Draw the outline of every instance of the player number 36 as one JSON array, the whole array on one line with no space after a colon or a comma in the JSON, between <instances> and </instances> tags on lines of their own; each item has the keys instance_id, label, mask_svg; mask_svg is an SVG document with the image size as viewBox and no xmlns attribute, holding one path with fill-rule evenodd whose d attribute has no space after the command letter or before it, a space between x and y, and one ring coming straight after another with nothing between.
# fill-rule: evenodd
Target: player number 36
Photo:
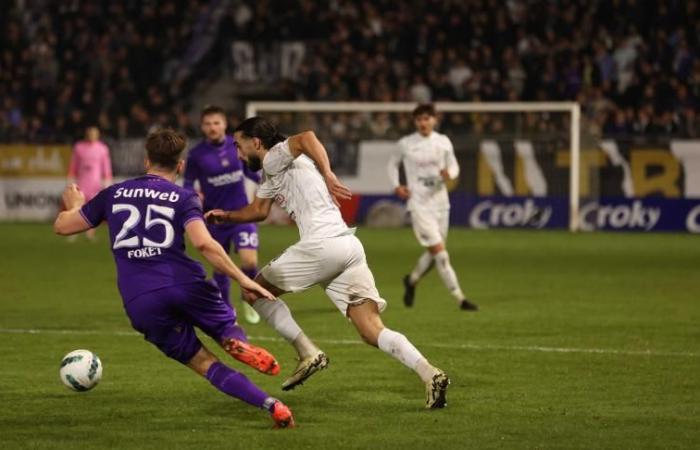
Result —
<instances>
[{"instance_id":1,"label":"player number 36","mask_svg":"<svg viewBox=\"0 0 700 450\"><path fill-rule=\"evenodd\" d=\"M239 247L257 247L259 243L258 238L258 234L254 232L243 232L243 231L238 234L239 238Z\"/></svg>"}]
</instances>

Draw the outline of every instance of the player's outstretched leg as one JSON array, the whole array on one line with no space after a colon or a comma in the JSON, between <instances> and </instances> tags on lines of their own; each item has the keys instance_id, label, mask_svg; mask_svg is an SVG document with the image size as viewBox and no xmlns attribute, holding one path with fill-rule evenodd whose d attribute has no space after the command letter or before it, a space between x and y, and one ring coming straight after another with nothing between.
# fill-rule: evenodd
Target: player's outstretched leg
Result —
<instances>
[{"instance_id":1,"label":"player's outstretched leg","mask_svg":"<svg viewBox=\"0 0 700 450\"><path fill-rule=\"evenodd\" d=\"M349 306L347 314L357 329L364 342L379 348L411 369L418 375L425 384L426 390L426 408L433 409L446 407L446 392L450 382L449 378L445 372L431 365L428 361L403 334L386 328L382 323L376 303L368 300L363 303Z\"/></svg>"},{"instance_id":2,"label":"player's outstretched leg","mask_svg":"<svg viewBox=\"0 0 700 450\"><path fill-rule=\"evenodd\" d=\"M406 307L410 307L413 306L415 295L415 287L420 279L428 273L434 265L434 259L429 251L425 251L419 258L413 270L410 274L404 276L403 280L404 288L404 295L403 300Z\"/></svg>"},{"instance_id":3,"label":"player's outstretched leg","mask_svg":"<svg viewBox=\"0 0 700 450\"><path fill-rule=\"evenodd\" d=\"M328 366L329 360L325 353L318 348L304 333L294 319L286 303L281 299L271 301L263 298L253 299L247 299L263 319L294 347L298 355L299 362L293 373L282 384L282 390L290 390L301 384L314 374ZM254 280L278 297L286 292L268 282L260 273Z\"/></svg>"},{"instance_id":4,"label":"player's outstretched leg","mask_svg":"<svg viewBox=\"0 0 700 450\"><path fill-rule=\"evenodd\" d=\"M260 316L293 346L297 352L299 361L294 371L282 385L282 390L290 390L301 384L313 374L327 367L329 363L328 357L306 336L293 318L289 309L285 302L280 299L273 301L261 298L254 301L253 306Z\"/></svg>"},{"instance_id":5,"label":"player's outstretched leg","mask_svg":"<svg viewBox=\"0 0 700 450\"><path fill-rule=\"evenodd\" d=\"M223 302L218 294L217 289L207 283L192 291L188 291L188 301L180 306L182 315L188 315L193 325L198 327L213 339L231 356L235 359L263 373L270 375L277 375L280 369L279 365L273 355L265 349L249 343L246 333L238 324L235 311L229 303Z\"/></svg>"},{"instance_id":6,"label":"player's outstretched leg","mask_svg":"<svg viewBox=\"0 0 700 450\"><path fill-rule=\"evenodd\" d=\"M203 346L186 365L205 378L217 389L226 394L269 412L277 428L287 428L296 426L290 409L280 401L270 396L259 388L244 375L230 368L221 362Z\"/></svg>"}]
</instances>

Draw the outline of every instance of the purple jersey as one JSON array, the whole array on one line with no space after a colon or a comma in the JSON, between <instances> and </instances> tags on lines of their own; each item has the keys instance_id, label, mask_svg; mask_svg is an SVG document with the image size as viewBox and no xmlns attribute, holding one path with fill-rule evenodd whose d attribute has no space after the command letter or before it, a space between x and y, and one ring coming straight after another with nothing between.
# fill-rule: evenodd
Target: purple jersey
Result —
<instances>
[{"instance_id":1,"label":"purple jersey","mask_svg":"<svg viewBox=\"0 0 700 450\"><path fill-rule=\"evenodd\" d=\"M191 220L203 220L201 202L196 194L156 175L146 175L113 185L103 190L93 199L84 205L80 211L82 216L94 228L104 220L108 223L111 246L116 265L119 289L124 302L144 293L171 286L205 280L206 274L202 265L188 257L185 252L184 228Z\"/></svg>"},{"instance_id":2,"label":"purple jersey","mask_svg":"<svg viewBox=\"0 0 700 450\"><path fill-rule=\"evenodd\" d=\"M239 160L237 146L232 136L226 136L223 144L217 145L204 140L190 150L187 159L184 177L184 188L193 189L195 179L199 181L201 191L204 195L204 211L218 208L226 210L238 210L249 204L245 189L244 176L259 183L261 177L256 173L252 172Z\"/></svg>"}]
</instances>

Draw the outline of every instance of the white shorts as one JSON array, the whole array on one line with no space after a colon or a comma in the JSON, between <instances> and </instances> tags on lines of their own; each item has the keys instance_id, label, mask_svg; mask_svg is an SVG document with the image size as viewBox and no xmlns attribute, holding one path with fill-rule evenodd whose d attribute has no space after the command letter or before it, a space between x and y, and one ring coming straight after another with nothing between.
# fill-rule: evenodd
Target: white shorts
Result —
<instances>
[{"instance_id":1,"label":"white shorts","mask_svg":"<svg viewBox=\"0 0 700 450\"><path fill-rule=\"evenodd\" d=\"M449 227L449 209L445 210L412 210L410 211L413 230L416 237L421 246L426 247L430 247L446 241Z\"/></svg>"},{"instance_id":2,"label":"white shorts","mask_svg":"<svg viewBox=\"0 0 700 450\"><path fill-rule=\"evenodd\" d=\"M374 278L367 264L364 249L360 241L352 234L335 237L298 242L285 250L282 254L275 258L261 270L261 275L270 283L278 288L288 292L297 292L305 290L315 285L321 285L335 305L346 317L348 306L370 300L376 303L380 312L386 308L386 301L381 298L376 288Z\"/></svg>"}]
</instances>

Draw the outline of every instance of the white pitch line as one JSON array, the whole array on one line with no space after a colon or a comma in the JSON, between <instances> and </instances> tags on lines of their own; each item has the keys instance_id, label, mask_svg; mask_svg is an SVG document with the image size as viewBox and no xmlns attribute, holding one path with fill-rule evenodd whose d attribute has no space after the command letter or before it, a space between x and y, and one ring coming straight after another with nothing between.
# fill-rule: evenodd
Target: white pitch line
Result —
<instances>
[{"instance_id":1,"label":"white pitch line","mask_svg":"<svg viewBox=\"0 0 700 450\"><path fill-rule=\"evenodd\" d=\"M420 343L420 346L441 348L486 351L490 350L501 351L519 351L528 352L561 353L606 354L616 355L639 356L684 357L695 358L700 357L700 353L690 352L680 352L649 350L631 350L596 348L578 348L531 346L514 346L481 344L427 343ZM43 334L66 335L95 335L118 336L141 336L139 332L131 331L72 330L60 329L32 329L0 328L0 334ZM334 345L364 345L363 341L343 339L315 339L316 343ZM249 336L251 340L279 342L286 341L282 338L265 336Z\"/></svg>"}]
</instances>

